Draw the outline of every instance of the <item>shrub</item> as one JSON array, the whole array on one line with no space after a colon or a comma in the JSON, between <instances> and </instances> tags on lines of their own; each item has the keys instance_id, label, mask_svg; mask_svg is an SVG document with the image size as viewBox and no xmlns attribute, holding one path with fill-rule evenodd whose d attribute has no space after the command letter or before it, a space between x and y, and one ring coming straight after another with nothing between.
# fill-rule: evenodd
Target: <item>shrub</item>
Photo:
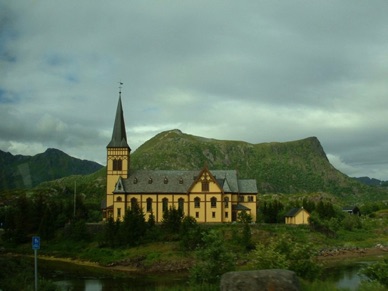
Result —
<instances>
[{"instance_id":1,"label":"shrub","mask_svg":"<svg viewBox=\"0 0 388 291\"><path fill-rule=\"evenodd\" d=\"M373 282L377 282L383 285L387 288L388 288L388 259L383 260L385 261L375 263L371 265L369 265L361 270L361 273L365 275L369 278L369 280Z\"/></svg>"},{"instance_id":2,"label":"shrub","mask_svg":"<svg viewBox=\"0 0 388 291\"><path fill-rule=\"evenodd\" d=\"M234 261L234 257L232 253L230 253L225 245L224 239L220 232L215 230L211 230L207 233L203 233L203 238L204 246L196 251L196 264L190 271L190 277L193 284L209 284L218 283L222 274L235 269Z\"/></svg>"}]
</instances>

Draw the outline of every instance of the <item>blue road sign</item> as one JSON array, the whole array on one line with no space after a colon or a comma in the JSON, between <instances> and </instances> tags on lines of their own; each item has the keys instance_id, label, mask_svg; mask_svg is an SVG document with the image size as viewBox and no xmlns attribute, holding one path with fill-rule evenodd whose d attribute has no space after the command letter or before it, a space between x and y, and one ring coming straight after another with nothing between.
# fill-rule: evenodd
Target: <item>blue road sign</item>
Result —
<instances>
[{"instance_id":1,"label":"blue road sign","mask_svg":"<svg viewBox=\"0 0 388 291\"><path fill-rule=\"evenodd\" d=\"M40 237L38 236L33 236L32 239L32 248L33 250L37 250L40 249Z\"/></svg>"}]
</instances>

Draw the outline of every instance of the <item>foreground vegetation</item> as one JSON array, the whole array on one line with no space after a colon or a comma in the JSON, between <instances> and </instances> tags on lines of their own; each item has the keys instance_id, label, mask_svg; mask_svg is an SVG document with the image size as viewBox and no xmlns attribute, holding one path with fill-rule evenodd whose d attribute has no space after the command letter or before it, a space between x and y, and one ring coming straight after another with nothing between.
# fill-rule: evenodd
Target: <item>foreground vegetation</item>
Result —
<instances>
[{"instance_id":1,"label":"foreground vegetation","mask_svg":"<svg viewBox=\"0 0 388 291\"><path fill-rule=\"evenodd\" d=\"M140 208L129 209L123 222L109 220L103 224L87 224L81 215L72 219L62 227L56 228L52 234L47 237L47 228L40 222L33 233L42 235L41 256L70 258L74 260L94 262L97 266L114 267L119 270L146 273L155 273L176 271L187 272L193 286L217 286L221 275L227 271L256 269L279 268L292 269L301 279L305 290L313 290L308 286L326 285L315 282L320 278L320 273L327 265L326 261L318 259L323 249L357 249L374 247L387 241L388 234L386 213L382 209L370 216L350 216L334 211L333 216L324 218L319 212L312 214L320 223L335 232L334 236L314 226L292 226L281 224L251 223L249 215L244 214L239 216L239 223L218 225L198 225L193 217L183 217L176 208L166 211L162 225L156 225L152 220L146 221ZM22 231L9 227L9 221L20 219L20 213L14 209L8 209L5 229L2 238L1 246L8 252L31 255L31 247L30 238L32 229ZM371 266L365 273L376 287L387 285L385 274L388 261L380 261L376 267ZM7 281L9 275L3 273L3 284L14 282L30 282L28 278ZM50 282L41 281L51 291ZM11 216L17 212L18 216Z\"/></svg>"},{"instance_id":2,"label":"foreground vegetation","mask_svg":"<svg viewBox=\"0 0 388 291\"><path fill-rule=\"evenodd\" d=\"M317 283L321 273L333 260L322 259L323 254L332 254L339 250L353 252L358 260L364 248L374 248L378 245L387 247L388 235L388 210L386 204L382 202L360 205L362 216L345 214L338 205L328 198L320 199L301 197L283 199L279 196L265 197L260 205L258 220L255 224L247 213L241 213L236 224L199 225L193 217L185 217L176 209L172 208L165 212L163 222L156 225L152 215L147 222L140 207L129 208L122 222L111 219L104 223L88 223L95 214L94 208L90 208L81 196L77 197L75 209L72 200L56 199L46 193L38 195L21 195L5 207L0 207L0 220L3 224L0 247L4 253L31 255L31 235L39 235L42 239L40 255L48 257L67 258L81 262L92 262L96 266L118 270L145 273L178 272L186 272L192 286L217 286L221 275L226 271L275 268L283 268L295 271L302 280L304 290L334 290L316 288L328 283ZM303 207L311 212L310 226L292 226L283 224L283 215L290 207ZM387 285L385 272L388 261L382 261L364 271L370 280L364 286L374 284L374 289ZM10 264L0 278L0 288L7 290L4 286L11 283L30 284L30 278L20 273L16 279L16 272L11 271L21 266ZM52 290L49 282L42 280L42 290ZM6 257L2 257L4 267L8 265Z\"/></svg>"}]
</instances>

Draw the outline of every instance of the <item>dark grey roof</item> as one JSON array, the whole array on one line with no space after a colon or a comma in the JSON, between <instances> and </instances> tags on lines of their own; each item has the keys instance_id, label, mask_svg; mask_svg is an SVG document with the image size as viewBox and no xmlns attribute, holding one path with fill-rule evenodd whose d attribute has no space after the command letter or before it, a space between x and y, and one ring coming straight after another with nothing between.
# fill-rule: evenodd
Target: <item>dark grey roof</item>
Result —
<instances>
[{"instance_id":1,"label":"dark grey roof","mask_svg":"<svg viewBox=\"0 0 388 291\"><path fill-rule=\"evenodd\" d=\"M289 212L285 214L285 217L293 217L303 208L292 208Z\"/></svg>"},{"instance_id":2,"label":"dark grey roof","mask_svg":"<svg viewBox=\"0 0 388 291\"><path fill-rule=\"evenodd\" d=\"M128 193L187 193L199 174L200 170L150 170L137 170L131 172L129 178L118 180L122 182L123 190ZM237 178L237 174L235 170L209 170L225 193L239 193L239 186L243 187L244 191L243 193L257 193L257 189L256 186L250 185L256 180L244 180L241 184ZM121 191L116 187L115 193L120 193ZM245 192L248 190L256 190L252 192Z\"/></svg>"},{"instance_id":3,"label":"dark grey roof","mask_svg":"<svg viewBox=\"0 0 388 291\"><path fill-rule=\"evenodd\" d=\"M236 204L238 205L232 205L232 208L233 210L242 211L250 210L251 209L241 204Z\"/></svg>"},{"instance_id":4,"label":"dark grey roof","mask_svg":"<svg viewBox=\"0 0 388 291\"><path fill-rule=\"evenodd\" d=\"M112 138L110 142L107 147L110 148L114 148L118 147L123 148L130 148L127 142L127 138L125 126L124 117L122 108L121 95L119 98L114 125L112 136Z\"/></svg>"},{"instance_id":5,"label":"dark grey roof","mask_svg":"<svg viewBox=\"0 0 388 291\"><path fill-rule=\"evenodd\" d=\"M242 180L238 180L239 189L241 194L258 193L256 181L255 179L244 179Z\"/></svg>"}]
</instances>

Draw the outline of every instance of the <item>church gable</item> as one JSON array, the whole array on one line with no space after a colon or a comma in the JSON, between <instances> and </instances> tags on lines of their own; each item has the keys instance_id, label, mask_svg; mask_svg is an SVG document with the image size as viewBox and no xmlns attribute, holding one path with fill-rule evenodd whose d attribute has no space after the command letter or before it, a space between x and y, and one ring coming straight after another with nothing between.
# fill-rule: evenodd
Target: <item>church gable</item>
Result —
<instances>
[{"instance_id":1,"label":"church gable","mask_svg":"<svg viewBox=\"0 0 388 291\"><path fill-rule=\"evenodd\" d=\"M195 179L188 192L191 193L201 193L205 192L214 193L221 193L223 192L222 188L215 177L212 174L207 168L208 167L204 167Z\"/></svg>"}]
</instances>

